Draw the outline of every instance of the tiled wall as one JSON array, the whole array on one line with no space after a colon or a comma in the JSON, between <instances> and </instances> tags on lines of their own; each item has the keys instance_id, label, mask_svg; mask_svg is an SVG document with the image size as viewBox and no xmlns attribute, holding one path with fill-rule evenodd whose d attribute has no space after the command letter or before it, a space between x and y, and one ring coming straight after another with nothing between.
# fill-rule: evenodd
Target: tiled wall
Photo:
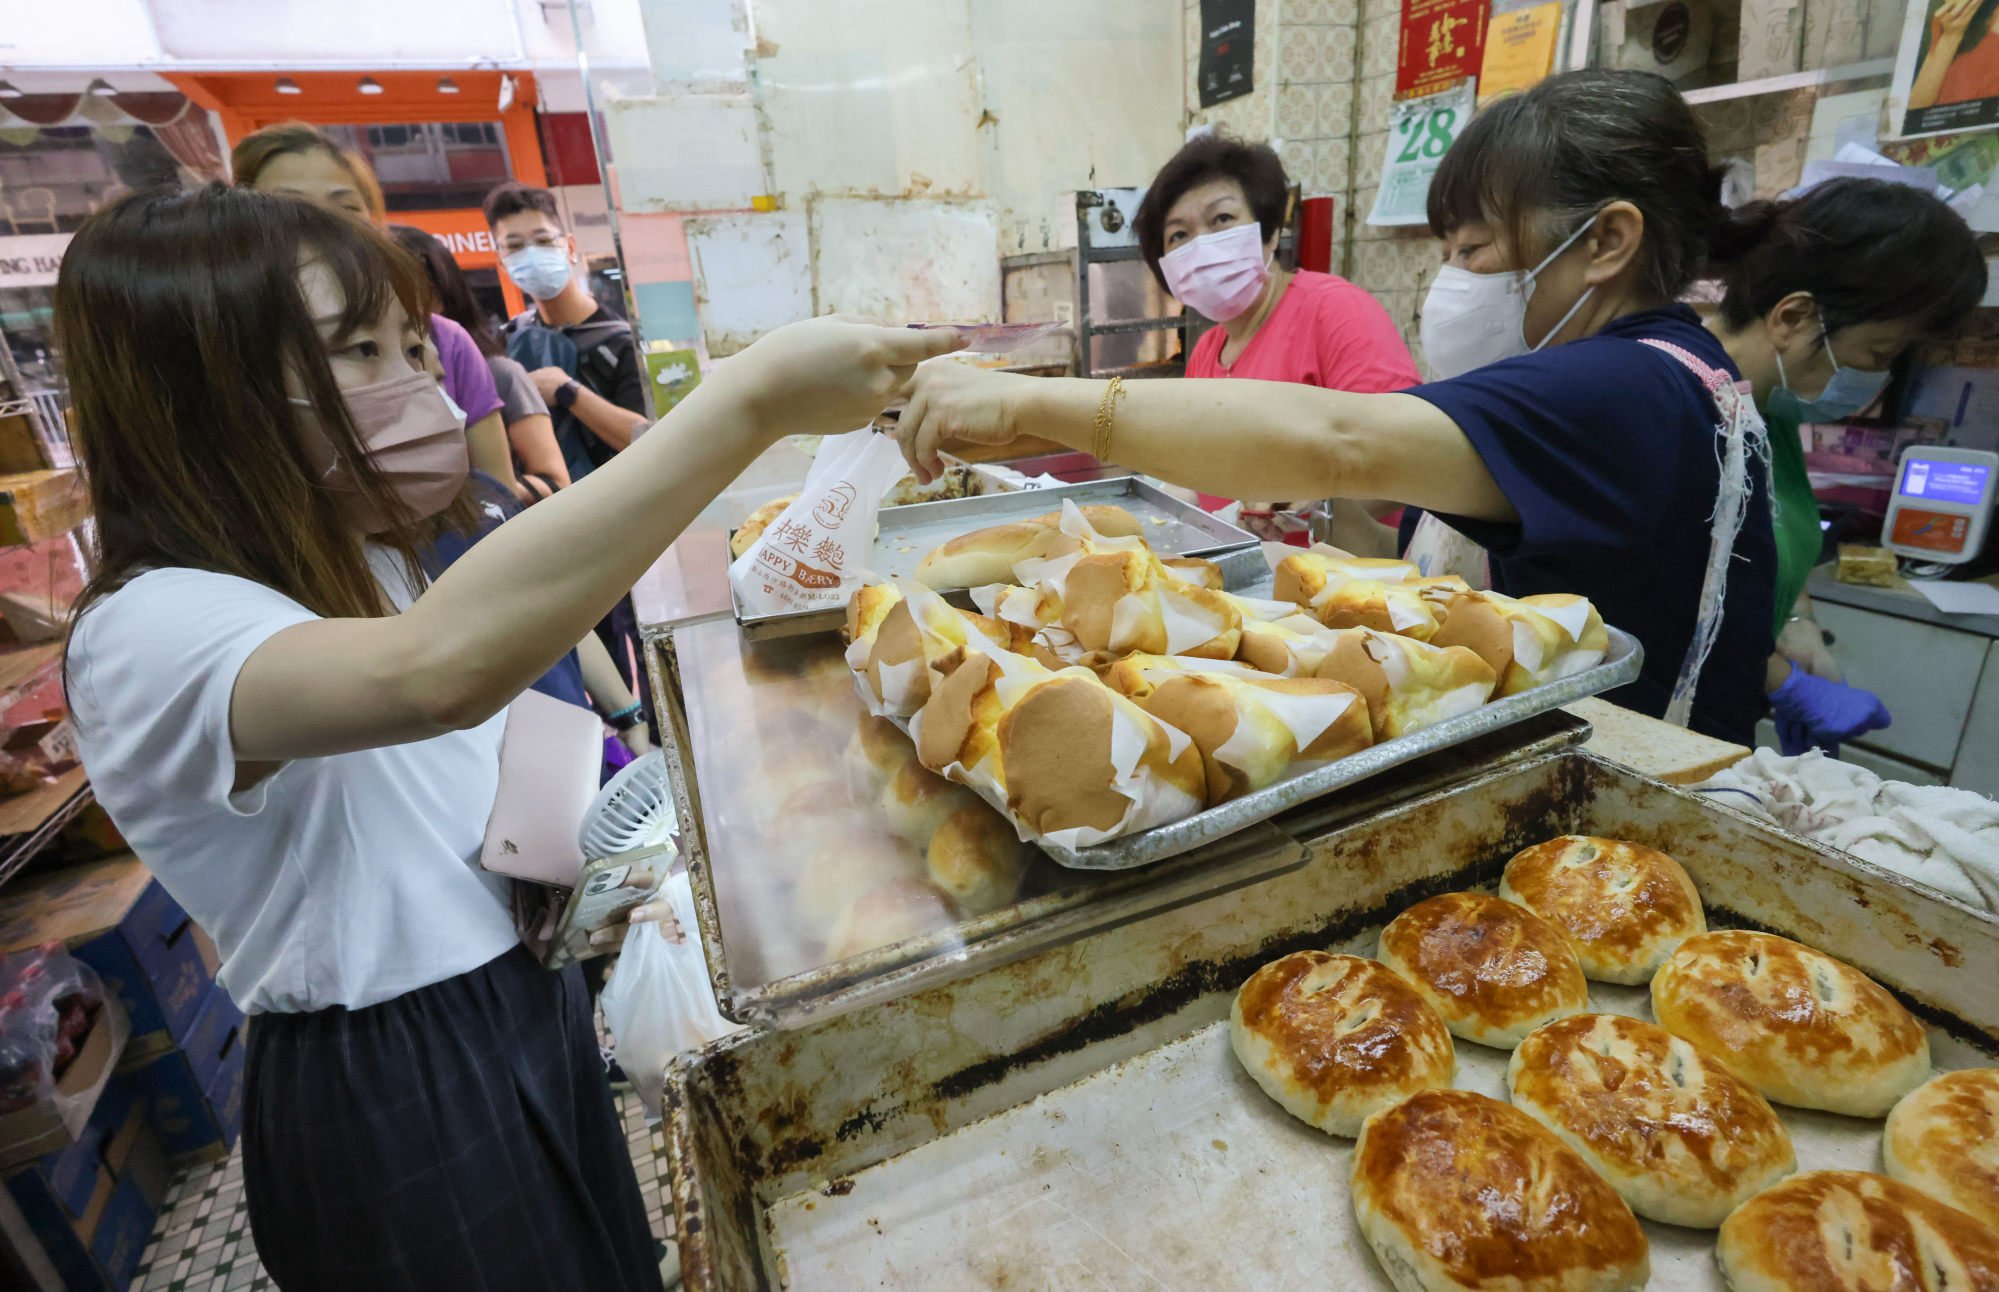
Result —
<instances>
[{"instance_id":1,"label":"tiled wall","mask_svg":"<svg viewBox=\"0 0 1999 1292\"><path fill-rule=\"evenodd\" d=\"M1353 153L1354 189L1348 208L1351 241L1346 261L1348 278L1376 295L1402 330L1421 368L1421 360L1416 308L1439 261L1439 244L1422 228L1378 228L1365 223L1375 197L1387 151L1401 15L1401 0L1360 0L1356 136Z\"/></svg>"}]
</instances>

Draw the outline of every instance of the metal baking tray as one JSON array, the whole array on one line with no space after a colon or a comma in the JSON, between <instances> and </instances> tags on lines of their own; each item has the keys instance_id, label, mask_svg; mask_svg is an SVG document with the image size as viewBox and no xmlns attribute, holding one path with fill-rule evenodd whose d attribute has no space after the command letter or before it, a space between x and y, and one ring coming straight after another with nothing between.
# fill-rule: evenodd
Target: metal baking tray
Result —
<instances>
[{"instance_id":1,"label":"metal baking tray","mask_svg":"<svg viewBox=\"0 0 1999 1292\"><path fill-rule=\"evenodd\" d=\"M1291 818L1311 855L1301 867L796 1032L739 1034L676 1060L668 1069L666 1135L684 1281L689 1289L1090 1287L1094 1288L1391 1287L1356 1231L1347 1188L1352 1142L1322 1134L1285 1114L1241 1072L1227 1045L1226 1016L1234 991L1260 964L1300 948L1372 951L1381 925L1412 902L1441 891L1490 885L1517 849L1567 831L1631 838L1666 850L1687 865L1715 925L1765 928L1831 950L1890 987L1928 1024L1939 1069L1994 1062L1999 1040L1999 921L1881 869L1579 751L1532 757L1333 826ZM1878 1167L1879 1122L1784 1109L1802 1167ZM1654 1288L1720 1289L1711 1232L1648 1224ZM1502 1095L1506 1053L1460 1041L1458 1085ZM1595 1007L1643 1014L1644 990L1591 985Z\"/></svg>"},{"instance_id":2,"label":"metal baking tray","mask_svg":"<svg viewBox=\"0 0 1999 1292\"><path fill-rule=\"evenodd\" d=\"M1065 498L1083 504L1114 503L1133 513L1145 527L1143 538L1162 556L1204 558L1218 563L1228 590L1243 591L1270 577L1256 537L1138 478L1127 476L1048 488L997 493L882 509L868 571L884 579L911 577L924 556L949 539L977 529L1059 511ZM731 591L735 618L744 635L752 641L838 630L844 623L844 609L764 614L749 614Z\"/></svg>"},{"instance_id":3,"label":"metal baking tray","mask_svg":"<svg viewBox=\"0 0 1999 1292\"><path fill-rule=\"evenodd\" d=\"M1603 661L1586 671L1485 704L1478 709L1367 748L1172 823L1083 848L1072 848L1037 839L1037 846L1063 866L1089 870L1122 870L1143 866L1208 845L1249 826L1270 819L1339 788L1358 782L1406 762L1637 679L1644 653L1636 638L1610 627L1610 646ZM988 801L1004 813L1005 802L989 797Z\"/></svg>"}]
</instances>

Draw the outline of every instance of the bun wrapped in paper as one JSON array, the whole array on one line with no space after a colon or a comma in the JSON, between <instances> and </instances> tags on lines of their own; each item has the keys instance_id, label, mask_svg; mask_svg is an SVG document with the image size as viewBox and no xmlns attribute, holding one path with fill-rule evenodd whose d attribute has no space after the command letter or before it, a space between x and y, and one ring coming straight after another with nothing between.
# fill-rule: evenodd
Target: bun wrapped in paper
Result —
<instances>
[{"instance_id":1,"label":"bun wrapped in paper","mask_svg":"<svg viewBox=\"0 0 1999 1292\"><path fill-rule=\"evenodd\" d=\"M1160 560L1170 575L1182 581L1213 591L1224 591L1225 583L1220 566L1213 562L1201 558L1183 557L1167 557Z\"/></svg>"},{"instance_id":2,"label":"bun wrapped in paper","mask_svg":"<svg viewBox=\"0 0 1999 1292\"><path fill-rule=\"evenodd\" d=\"M1285 677L1313 677L1319 665L1341 640L1339 630L1329 629L1295 603L1230 596L1242 619L1242 630L1235 659L1262 672Z\"/></svg>"},{"instance_id":3,"label":"bun wrapped in paper","mask_svg":"<svg viewBox=\"0 0 1999 1292\"><path fill-rule=\"evenodd\" d=\"M1016 565L1021 561L1042 558L1064 546L1062 524L1066 512L1078 509L1096 535L1137 538L1144 530L1138 519L1122 508L1111 505L1094 505L1079 509L1066 500L1063 510L1026 520L988 527L955 537L924 556L914 576L932 589L953 590L1014 581Z\"/></svg>"},{"instance_id":4,"label":"bun wrapped in paper","mask_svg":"<svg viewBox=\"0 0 1999 1292\"><path fill-rule=\"evenodd\" d=\"M955 609L929 589L916 588L907 596L887 585L866 585L849 604L849 628L853 634L846 660L858 677L863 701L878 716L910 717L923 706L940 674L968 642L968 628L975 625L985 637L1009 644L1014 638L1007 625Z\"/></svg>"},{"instance_id":5,"label":"bun wrapped in paper","mask_svg":"<svg viewBox=\"0 0 1999 1292\"><path fill-rule=\"evenodd\" d=\"M1210 806L1271 785L1307 765L1341 758L1373 743L1368 706L1353 687L1330 679L1274 677L1236 662L1135 655L1110 667L1103 676L1106 683L1155 717L1187 733L1202 754Z\"/></svg>"},{"instance_id":6,"label":"bun wrapped in paper","mask_svg":"<svg viewBox=\"0 0 1999 1292\"><path fill-rule=\"evenodd\" d=\"M1019 585L976 589L973 599L991 616L1039 635L1062 660L1100 666L1126 654L1186 654L1219 659L1232 658L1239 638L1241 614L1228 595L1191 582L1165 564L1141 539L1104 536L1073 503L1065 503L1059 542L1047 556L1019 562L1013 571Z\"/></svg>"},{"instance_id":7,"label":"bun wrapped in paper","mask_svg":"<svg viewBox=\"0 0 1999 1292\"><path fill-rule=\"evenodd\" d=\"M1497 684L1497 673L1473 651L1464 647L1442 648L1407 637L1366 628L1349 628L1338 632L1339 641L1319 665L1316 675L1345 683L1359 691L1368 704L1377 742L1394 738L1481 707L1491 696Z\"/></svg>"},{"instance_id":8,"label":"bun wrapped in paper","mask_svg":"<svg viewBox=\"0 0 1999 1292\"><path fill-rule=\"evenodd\" d=\"M1586 598L1570 594L1542 594L1516 599L1490 592L1468 592L1451 599L1438 630L1429 640L1440 646L1467 646L1493 667L1498 677L1497 695L1511 695L1582 671L1600 663L1608 649L1609 637L1600 615Z\"/></svg>"},{"instance_id":9,"label":"bun wrapped in paper","mask_svg":"<svg viewBox=\"0 0 1999 1292\"><path fill-rule=\"evenodd\" d=\"M1274 596L1306 607L1321 623L1332 628L1363 627L1429 640L1439 626L1444 605L1469 586L1454 576L1423 578L1415 565L1406 561L1352 557L1328 549L1294 554L1283 559L1274 568Z\"/></svg>"},{"instance_id":10,"label":"bun wrapped in paper","mask_svg":"<svg viewBox=\"0 0 1999 1292\"><path fill-rule=\"evenodd\" d=\"M1082 847L1183 818L1202 808L1206 786L1201 756L1185 733L1161 722L1081 668L1055 670L988 642L971 647L911 724L921 762L1004 803L1023 830L1067 847Z\"/></svg>"}]
</instances>

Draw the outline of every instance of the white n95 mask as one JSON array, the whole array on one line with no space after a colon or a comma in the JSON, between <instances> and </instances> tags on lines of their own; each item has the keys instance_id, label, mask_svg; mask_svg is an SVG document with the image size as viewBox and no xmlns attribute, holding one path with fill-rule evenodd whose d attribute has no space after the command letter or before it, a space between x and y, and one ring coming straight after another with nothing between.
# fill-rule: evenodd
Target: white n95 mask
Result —
<instances>
[{"instance_id":1,"label":"white n95 mask","mask_svg":"<svg viewBox=\"0 0 1999 1292\"><path fill-rule=\"evenodd\" d=\"M1421 313L1420 332L1424 355L1435 379L1450 379L1498 361L1537 351L1563 329L1594 293L1594 286L1588 287L1539 344L1530 344L1524 335L1525 316L1537 276L1586 232L1594 222L1594 214L1530 271L1505 271L1481 274L1448 264L1439 269L1427 292Z\"/></svg>"}]
</instances>

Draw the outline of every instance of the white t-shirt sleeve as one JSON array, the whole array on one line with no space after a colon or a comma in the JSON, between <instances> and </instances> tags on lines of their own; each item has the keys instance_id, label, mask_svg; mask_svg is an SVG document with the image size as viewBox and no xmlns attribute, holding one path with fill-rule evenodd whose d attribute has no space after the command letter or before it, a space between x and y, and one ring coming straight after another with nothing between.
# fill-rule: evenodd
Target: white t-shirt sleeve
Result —
<instances>
[{"instance_id":1,"label":"white t-shirt sleeve","mask_svg":"<svg viewBox=\"0 0 1999 1292\"><path fill-rule=\"evenodd\" d=\"M70 647L70 700L85 768L115 822L125 809L144 808L151 819L174 816L175 804L191 812L221 808L250 815L262 809L264 783L232 797L237 771L229 720L232 692L243 662L278 631L319 617L289 597L253 581L205 571L168 569L146 572L89 610L78 624Z\"/></svg>"}]
</instances>

